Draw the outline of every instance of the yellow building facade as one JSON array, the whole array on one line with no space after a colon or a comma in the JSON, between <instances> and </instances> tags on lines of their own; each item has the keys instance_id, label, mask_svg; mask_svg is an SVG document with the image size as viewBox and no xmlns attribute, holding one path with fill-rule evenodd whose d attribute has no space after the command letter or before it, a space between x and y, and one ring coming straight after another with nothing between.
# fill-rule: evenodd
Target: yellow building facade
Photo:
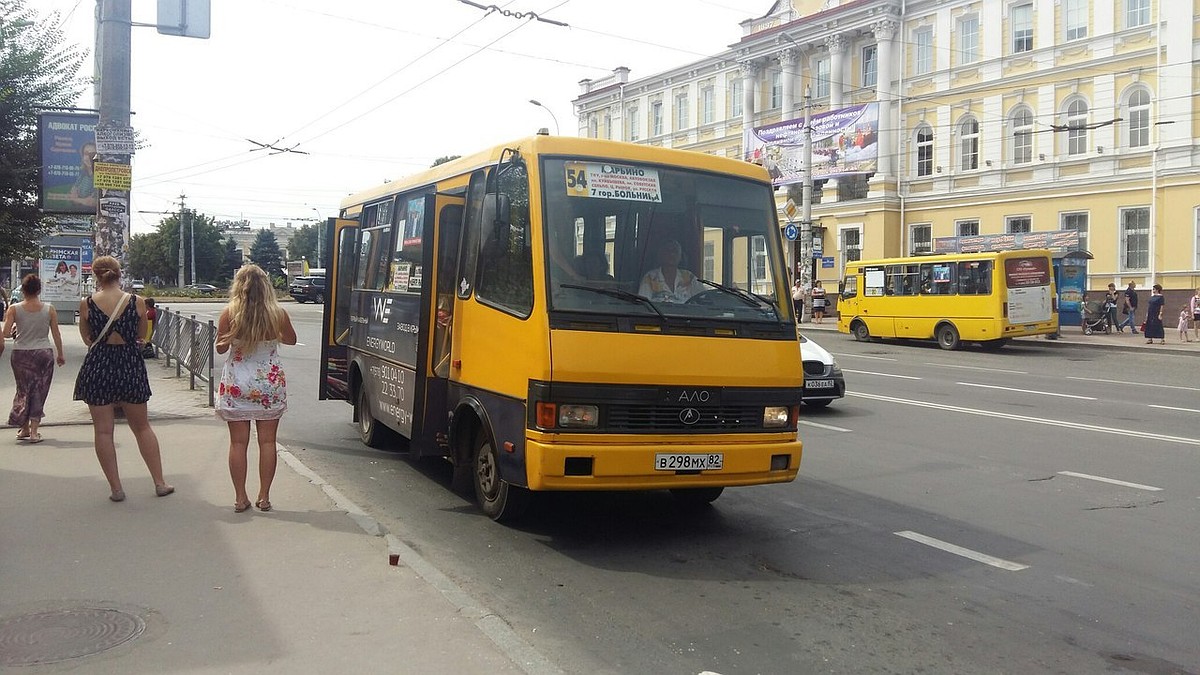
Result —
<instances>
[{"instance_id":1,"label":"yellow building facade","mask_svg":"<svg viewBox=\"0 0 1200 675\"><path fill-rule=\"evenodd\" d=\"M1078 230L1079 248L1089 251L1088 288L1162 283L1172 307L1200 286L1200 152L1194 140L1200 133L1200 68L1193 56L1200 47L1200 0L794 0L775 2L763 16L741 22L741 38L720 54L668 71L631 79L625 66L603 80L584 80L575 104L580 134L744 157L747 130L803 117L807 102L815 115L873 101L879 107L878 152L873 172L816 181L811 213L821 252L811 272L827 286L836 283L847 260L918 254L959 236ZM796 219L784 214L789 191L778 189L781 223Z\"/></svg>"}]
</instances>

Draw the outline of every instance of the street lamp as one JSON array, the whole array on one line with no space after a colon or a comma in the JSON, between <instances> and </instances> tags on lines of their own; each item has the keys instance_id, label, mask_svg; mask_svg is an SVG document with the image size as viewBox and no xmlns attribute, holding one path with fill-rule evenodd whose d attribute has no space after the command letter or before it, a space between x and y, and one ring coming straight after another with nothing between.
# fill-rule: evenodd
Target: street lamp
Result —
<instances>
[{"instance_id":1,"label":"street lamp","mask_svg":"<svg viewBox=\"0 0 1200 675\"><path fill-rule=\"evenodd\" d=\"M560 129L558 124L557 119L553 112L546 106L537 100L532 99L528 101L534 105L542 108L546 110L550 115L555 125L555 131L556 135L561 135Z\"/></svg>"}]
</instances>

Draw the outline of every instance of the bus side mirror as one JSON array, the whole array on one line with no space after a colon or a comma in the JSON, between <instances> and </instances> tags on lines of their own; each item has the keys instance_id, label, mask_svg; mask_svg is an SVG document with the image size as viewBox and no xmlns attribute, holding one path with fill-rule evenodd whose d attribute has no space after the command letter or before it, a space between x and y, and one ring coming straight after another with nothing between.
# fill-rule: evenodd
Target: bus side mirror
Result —
<instances>
[{"instance_id":1,"label":"bus side mirror","mask_svg":"<svg viewBox=\"0 0 1200 675\"><path fill-rule=\"evenodd\" d=\"M487 193L484 197L481 211L483 240L506 237L508 227L511 223L511 208L510 197L503 193Z\"/></svg>"}]
</instances>

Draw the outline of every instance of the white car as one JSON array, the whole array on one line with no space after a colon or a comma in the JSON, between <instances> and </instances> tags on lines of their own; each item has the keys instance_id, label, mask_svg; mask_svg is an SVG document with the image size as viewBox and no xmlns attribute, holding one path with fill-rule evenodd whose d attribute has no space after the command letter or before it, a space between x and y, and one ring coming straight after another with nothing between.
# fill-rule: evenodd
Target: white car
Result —
<instances>
[{"instance_id":1,"label":"white car","mask_svg":"<svg viewBox=\"0 0 1200 675\"><path fill-rule=\"evenodd\" d=\"M804 405L812 407L825 407L836 399L845 397L845 384L842 371L833 356L819 345L801 334L801 354L804 376L804 388L802 399Z\"/></svg>"}]
</instances>

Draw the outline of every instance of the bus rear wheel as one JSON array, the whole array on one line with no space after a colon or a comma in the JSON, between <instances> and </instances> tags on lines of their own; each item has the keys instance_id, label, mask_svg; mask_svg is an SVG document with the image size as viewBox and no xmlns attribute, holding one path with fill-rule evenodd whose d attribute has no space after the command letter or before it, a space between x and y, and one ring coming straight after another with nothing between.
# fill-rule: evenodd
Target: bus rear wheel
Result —
<instances>
[{"instance_id":1,"label":"bus rear wheel","mask_svg":"<svg viewBox=\"0 0 1200 675\"><path fill-rule=\"evenodd\" d=\"M473 458L473 472L476 497L482 511L493 520L499 522L510 521L520 517L527 508L533 494L526 489L511 484L503 479L500 474L499 455L494 444L482 430L476 442Z\"/></svg>"},{"instance_id":2,"label":"bus rear wheel","mask_svg":"<svg viewBox=\"0 0 1200 675\"><path fill-rule=\"evenodd\" d=\"M961 343L959 334L956 328L950 324L944 324L938 327L936 335L939 346L946 350L954 350L958 349Z\"/></svg>"},{"instance_id":3,"label":"bus rear wheel","mask_svg":"<svg viewBox=\"0 0 1200 675\"><path fill-rule=\"evenodd\" d=\"M870 340L870 334L866 323L860 320L855 322L852 327L853 336L855 340L864 342Z\"/></svg>"},{"instance_id":4,"label":"bus rear wheel","mask_svg":"<svg viewBox=\"0 0 1200 675\"><path fill-rule=\"evenodd\" d=\"M359 388L355 403L355 411L358 422L358 429L361 441L369 447L379 449L383 448L387 434L385 428L372 414L369 396L367 392L367 388L364 383Z\"/></svg>"}]
</instances>

